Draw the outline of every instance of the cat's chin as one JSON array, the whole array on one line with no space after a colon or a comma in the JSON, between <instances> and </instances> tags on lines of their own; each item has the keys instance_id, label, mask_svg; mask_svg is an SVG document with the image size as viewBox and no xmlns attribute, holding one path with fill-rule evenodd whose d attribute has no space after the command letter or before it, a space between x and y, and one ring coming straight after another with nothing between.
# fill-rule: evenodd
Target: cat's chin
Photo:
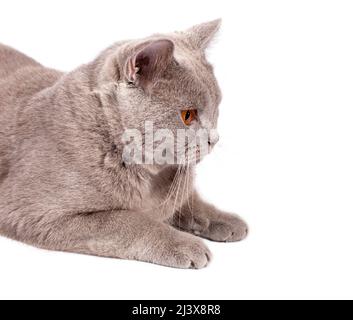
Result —
<instances>
[{"instance_id":1,"label":"cat's chin","mask_svg":"<svg viewBox=\"0 0 353 320\"><path fill-rule=\"evenodd\" d=\"M153 175L157 175L161 172L167 167L169 166L165 165L160 165L156 164L154 165L145 165L145 169L151 174Z\"/></svg>"},{"instance_id":2,"label":"cat's chin","mask_svg":"<svg viewBox=\"0 0 353 320\"><path fill-rule=\"evenodd\" d=\"M183 164L169 164L161 165L157 164L153 165L143 165L144 169L148 171L149 173L153 175L157 175L161 173L163 171L169 168L183 168L188 169L192 168L203 160L200 159L198 160Z\"/></svg>"}]
</instances>

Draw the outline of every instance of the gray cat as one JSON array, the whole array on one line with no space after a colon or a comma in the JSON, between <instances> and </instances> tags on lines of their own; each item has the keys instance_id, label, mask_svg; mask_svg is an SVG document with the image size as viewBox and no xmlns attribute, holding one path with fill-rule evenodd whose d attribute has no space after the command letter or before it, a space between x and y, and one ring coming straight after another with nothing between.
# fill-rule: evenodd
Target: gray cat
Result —
<instances>
[{"instance_id":1,"label":"gray cat","mask_svg":"<svg viewBox=\"0 0 353 320\"><path fill-rule=\"evenodd\" d=\"M127 143L122 141L126 129L137 129L144 134L146 120L153 123L156 130L166 128L173 132L190 127L206 129L209 133L208 143L211 150L218 140L217 134L212 133L216 127L221 94L211 66L205 59L205 50L220 26L219 20L192 27L188 31L162 35L158 34L145 39L119 42L103 52L97 59L67 74L46 68L24 55L4 45L0 45L0 234L40 248L124 259L131 259L179 268L202 268L208 265L212 254L200 238L223 242L239 241L246 237L249 228L239 217L225 213L204 202L193 188L194 163L187 160L183 164L167 165L144 163L127 163L122 155ZM202 160L199 153L197 162Z\"/></svg>"}]
</instances>

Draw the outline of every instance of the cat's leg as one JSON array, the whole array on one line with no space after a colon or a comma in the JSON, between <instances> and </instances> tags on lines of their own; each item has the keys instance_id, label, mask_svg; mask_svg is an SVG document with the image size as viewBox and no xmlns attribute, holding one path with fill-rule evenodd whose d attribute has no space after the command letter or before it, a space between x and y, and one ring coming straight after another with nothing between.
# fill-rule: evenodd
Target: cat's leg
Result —
<instances>
[{"instance_id":1,"label":"cat's leg","mask_svg":"<svg viewBox=\"0 0 353 320\"><path fill-rule=\"evenodd\" d=\"M66 217L46 226L34 234L38 235L30 242L45 249L78 253L107 257L142 261L170 267L199 269L207 266L211 257L211 253L201 239L189 234L177 230L167 224L155 221L142 213L126 211L116 211L112 212L103 212L86 214Z\"/></svg>"},{"instance_id":2,"label":"cat's leg","mask_svg":"<svg viewBox=\"0 0 353 320\"><path fill-rule=\"evenodd\" d=\"M239 217L219 210L213 206L203 201L196 192L189 200L173 217L170 221L173 226L179 229L213 241L224 242L234 242L244 240L248 233L248 225Z\"/></svg>"}]
</instances>

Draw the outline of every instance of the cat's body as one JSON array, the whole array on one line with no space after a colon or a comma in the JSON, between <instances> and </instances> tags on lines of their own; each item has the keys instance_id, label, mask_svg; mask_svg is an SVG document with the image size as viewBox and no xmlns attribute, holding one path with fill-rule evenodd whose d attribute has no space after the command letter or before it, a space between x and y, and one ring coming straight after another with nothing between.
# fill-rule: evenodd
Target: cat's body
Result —
<instances>
[{"instance_id":1,"label":"cat's body","mask_svg":"<svg viewBox=\"0 0 353 320\"><path fill-rule=\"evenodd\" d=\"M144 41L119 43L105 51L95 61L67 74L45 68L33 60L8 47L0 45L0 234L41 248L145 261L175 267L187 268L191 267L200 268L206 266L211 255L203 242L194 236L175 229L172 225L186 231L215 241L234 241L244 239L248 227L238 218L221 212L201 200L193 188L194 168L175 165L160 167L148 165L126 165L122 159L121 135L128 128L141 128L142 120L149 119L149 109L153 101L153 93L161 89L154 83L155 79L168 78L169 59L171 44L182 47L183 39L175 35L167 37L155 36ZM119 61L125 61L129 55L143 49L150 60L156 57L159 66L165 64L159 75L155 70L148 70L148 74L136 74L127 80L123 77L125 65ZM203 29L211 36L218 27L218 23L213 23L196 27L195 31ZM210 86L208 96L213 98L216 104L219 100L218 87ZM133 117L124 108L134 109L141 106L139 99L149 100ZM189 86L181 89L178 85L175 90L190 90ZM136 82L133 91L130 87L134 78ZM175 49L179 56L184 55L181 50ZM163 91L175 89L172 85ZM150 50L145 49L147 40ZM189 92L197 98L195 91Z\"/></svg>"}]
</instances>

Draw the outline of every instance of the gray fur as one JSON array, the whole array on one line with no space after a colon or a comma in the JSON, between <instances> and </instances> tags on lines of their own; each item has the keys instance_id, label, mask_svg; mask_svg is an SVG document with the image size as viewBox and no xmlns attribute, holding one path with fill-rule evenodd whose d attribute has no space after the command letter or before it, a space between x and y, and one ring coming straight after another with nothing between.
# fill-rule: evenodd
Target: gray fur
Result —
<instances>
[{"instance_id":1,"label":"gray fur","mask_svg":"<svg viewBox=\"0 0 353 320\"><path fill-rule=\"evenodd\" d=\"M11 48L0 44L0 234L45 249L144 261L177 268L202 268L208 264L211 254L200 237L222 242L243 240L247 233L247 226L240 218L220 211L204 202L193 189L194 167L136 165L126 166L121 158L122 149L121 136L126 128L142 129L145 119L155 122L156 126L176 130L184 126L177 114L187 105L198 106L204 120L197 124L210 130L216 128L221 94L211 66L206 60L204 50L220 25L220 20L193 27L189 31L163 35L155 35L146 39L120 42L107 49L95 60L67 74L47 68ZM155 64L139 73L130 67L139 60L138 55L145 50L144 54L155 58ZM171 188L177 182L178 188Z\"/></svg>"}]
</instances>

